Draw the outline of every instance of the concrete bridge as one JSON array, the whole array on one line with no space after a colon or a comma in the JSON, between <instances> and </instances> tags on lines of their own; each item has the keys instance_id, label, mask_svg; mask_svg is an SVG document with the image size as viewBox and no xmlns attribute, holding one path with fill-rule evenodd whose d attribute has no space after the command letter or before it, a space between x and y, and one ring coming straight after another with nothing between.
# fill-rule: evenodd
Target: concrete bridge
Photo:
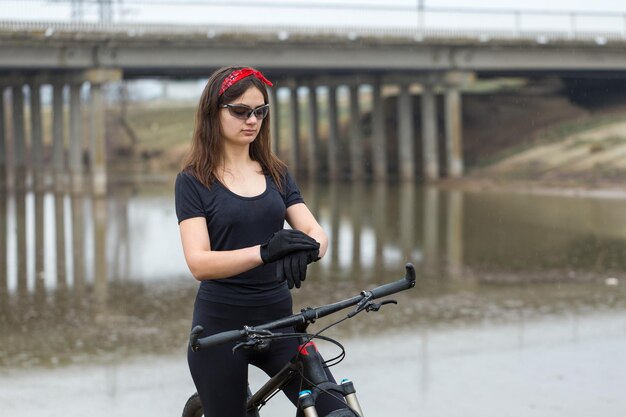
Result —
<instances>
[{"instance_id":1,"label":"concrete bridge","mask_svg":"<svg viewBox=\"0 0 626 417\"><path fill-rule=\"evenodd\" d=\"M240 28L215 26L34 22L0 21L0 87L4 100L0 100L0 173L5 184L8 164L16 186L50 187L45 179L54 174L54 187L79 191L85 186L83 153L87 150L94 193L104 193L106 189L106 163L103 85L123 79L166 77L179 79L205 77L217 67L237 63L254 66L264 71L276 83L270 94L273 107L278 101L278 89L288 89L290 104L289 134L278 136L278 111L272 114L275 151L283 140L288 142L289 155L281 155L292 166L305 167L309 177L339 178L346 169L352 179L372 178L383 181L389 177L389 152L383 117L383 93L388 86L396 86L397 96L397 176L403 180L433 180L442 175L461 176L463 172L461 110L463 89L479 78L499 76L622 77L626 68L626 30L573 33L569 31L473 31L366 28L357 29L290 27ZM51 167L46 166L43 156L40 88L47 84L52 85L52 146ZM364 165L364 135L361 125L360 88L364 84L370 86L372 126L370 149L371 173ZM349 86L349 141L342 145L339 130L337 92L339 86ZM321 86L328 87L328 138L323 147L319 137L320 102L316 93ZM300 136L299 87L308 89L307 111L310 119L306 143ZM436 97L439 93L444 96L445 146L439 150ZM419 115L413 107L412 91L419 92L421 102ZM422 173L416 172L416 155L422 155ZM83 107L90 109L89 123L83 125ZM421 117L421 132L414 132L415 117ZM86 128L90 133L90 143L82 142ZM68 104L62 99L65 87L69 90ZM81 90L89 87L88 100L81 96ZM65 143L65 130L69 132L69 143ZM34 180L25 182L30 171ZM69 123L62 116L67 109Z\"/></svg>"}]
</instances>

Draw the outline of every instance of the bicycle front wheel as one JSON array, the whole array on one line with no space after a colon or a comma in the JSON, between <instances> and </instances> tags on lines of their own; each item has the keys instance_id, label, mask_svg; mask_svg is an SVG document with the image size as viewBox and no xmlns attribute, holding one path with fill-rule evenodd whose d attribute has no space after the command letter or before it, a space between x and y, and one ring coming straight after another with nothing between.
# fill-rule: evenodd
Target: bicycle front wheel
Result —
<instances>
[{"instance_id":1,"label":"bicycle front wheel","mask_svg":"<svg viewBox=\"0 0 626 417\"><path fill-rule=\"evenodd\" d=\"M201 402L198 393L196 392L188 399L185 405L183 410L182 417L203 417L203 410ZM259 414L257 410L247 411L247 417L259 417ZM250 395L250 392L248 388L248 395ZM339 415L335 417L340 417Z\"/></svg>"},{"instance_id":2,"label":"bicycle front wheel","mask_svg":"<svg viewBox=\"0 0 626 417\"><path fill-rule=\"evenodd\" d=\"M334 411L327 415L327 417L360 417L357 413L349 409L340 409Z\"/></svg>"},{"instance_id":3,"label":"bicycle front wheel","mask_svg":"<svg viewBox=\"0 0 626 417\"><path fill-rule=\"evenodd\" d=\"M197 392L188 399L185 405L183 410L182 417L203 417L203 411L199 396Z\"/></svg>"}]
</instances>

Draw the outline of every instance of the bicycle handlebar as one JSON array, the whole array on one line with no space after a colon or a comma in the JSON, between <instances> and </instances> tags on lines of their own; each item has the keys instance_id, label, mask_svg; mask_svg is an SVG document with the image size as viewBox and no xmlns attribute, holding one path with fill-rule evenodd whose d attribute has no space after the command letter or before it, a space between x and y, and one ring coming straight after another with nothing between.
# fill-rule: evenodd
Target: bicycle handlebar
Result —
<instances>
[{"instance_id":1,"label":"bicycle handlebar","mask_svg":"<svg viewBox=\"0 0 626 417\"><path fill-rule=\"evenodd\" d=\"M237 330L226 331L202 338L198 338L203 329L201 326L195 326L192 330L189 343L193 351L245 339L256 331L264 331L293 326L298 324L311 323L318 319L334 313L351 306L356 305L365 300L371 300L383 297L415 287L415 271L414 267L410 262L405 265L406 272L404 277L400 280L377 287L369 291L362 291L360 295L356 296L334 303L313 308L309 308L303 309L300 313L260 325Z\"/></svg>"}]
</instances>

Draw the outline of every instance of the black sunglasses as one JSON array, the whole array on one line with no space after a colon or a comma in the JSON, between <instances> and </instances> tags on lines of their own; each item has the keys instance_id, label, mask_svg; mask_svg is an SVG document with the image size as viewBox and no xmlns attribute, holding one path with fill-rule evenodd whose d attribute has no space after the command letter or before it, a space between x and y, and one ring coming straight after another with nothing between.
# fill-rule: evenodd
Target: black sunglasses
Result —
<instances>
[{"instance_id":1,"label":"black sunglasses","mask_svg":"<svg viewBox=\"0 0 626 417\"><path fill-rule=\"evenodd\" d=\"M224 108L228 108L230 115L238 119L245 120L249 119L253 114L257 120L261 120L265 118L269 112L270 104L265 104L255 108L254 109L246 105L238 104L223 104L219 107Z\"/></svg>"}]
</instances>

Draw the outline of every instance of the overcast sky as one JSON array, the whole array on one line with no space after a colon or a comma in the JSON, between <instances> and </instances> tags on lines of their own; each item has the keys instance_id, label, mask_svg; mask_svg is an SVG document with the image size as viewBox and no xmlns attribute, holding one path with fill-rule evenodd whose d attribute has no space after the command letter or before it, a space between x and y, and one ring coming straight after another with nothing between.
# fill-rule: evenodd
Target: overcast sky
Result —
<instances>
[{"instance_id":1,"label":"overcast sky","mask_svg":"<svg viewBox=\"0 0 626 417\"><path fill-rule=\"evenodd\" d=\"M472 0L471 2L459 0L425 0L426 6L465 7L478 8L480 7L495 8L534 9L547 10L570 10L611 11L626 12L626 1L622 0L552 0L548 1L544 0Z\"/></svg>"},{"instance_id":2,"label":"overcast sky","mask_svg":"<svg viewBox=\"0 0 626 417\"><path fill-rule=\"evenodd\" d=\"M247 25L341 26L415 27L420 21L416 12L420 0L197 0L112 0L114 20L127 22ZM577 30L607 30L626 33L624 15L626 11L626 0L471 0L422 0L427 9L424 20L426 28L461 28L509 29L518 22L527 30L546 29L565 30L572 25L572 17L566 12L614 12L614 16L599 16L579 15L574 19ZM70 20L70 1L22 0L0 0L0 19ZM85 20L95 21L98 17L98 10L94 0L87 0L84 12ZM498 12L466 13L443 12L436 8L497 9ZM517 20L513 13L503 13L504 10L539 11L562 11L566 13L545 15L527 13Z\"/></svg>"}]
</instances>

